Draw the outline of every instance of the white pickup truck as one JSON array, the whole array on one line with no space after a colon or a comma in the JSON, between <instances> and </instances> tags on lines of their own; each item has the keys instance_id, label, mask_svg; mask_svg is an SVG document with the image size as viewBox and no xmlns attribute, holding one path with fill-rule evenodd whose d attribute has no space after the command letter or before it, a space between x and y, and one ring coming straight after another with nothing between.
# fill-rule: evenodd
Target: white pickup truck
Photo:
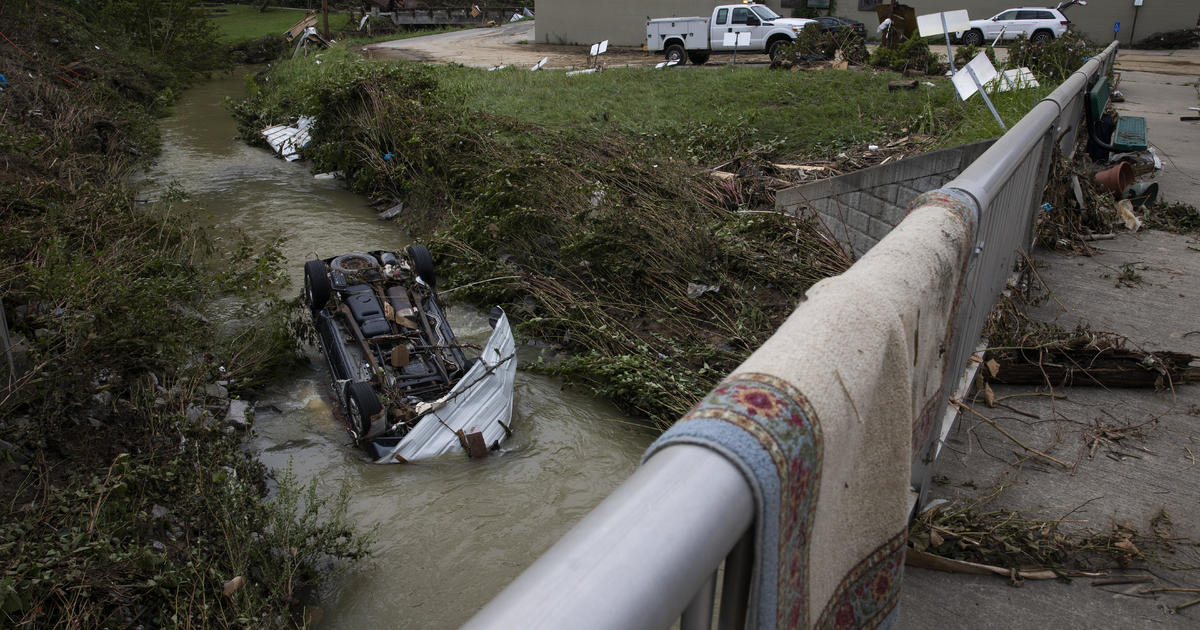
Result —
<instances>
[{"instance_id":1,"label":"white pickup truck","mask_svg":"<svg viewBox=\"0 0 1200 630\"><path fill-rule=\"evenodd\" d=\"M647 24L646 49L651 52L663 52L668 62L702 64L707 61L711 53L732 53L736 52L767 53L773 61L778 55L782 46L793 41L805 25L817 21L803 18L783 18L765 5L757 4L729 4L716 6L710 17L677 17L648 19Z\"/></svg>"}]
</instances>

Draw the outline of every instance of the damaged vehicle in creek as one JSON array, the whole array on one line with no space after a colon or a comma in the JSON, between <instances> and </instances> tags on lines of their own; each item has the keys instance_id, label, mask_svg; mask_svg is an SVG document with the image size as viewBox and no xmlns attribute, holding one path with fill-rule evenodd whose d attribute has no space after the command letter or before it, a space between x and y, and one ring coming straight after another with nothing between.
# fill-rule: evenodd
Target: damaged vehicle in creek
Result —
<instances>
[{"instance_id":1,"label":"damaged vehicle in creek","mask_svg":"<svg viewBox=\"0 0 1200 630\"><path fill-rule=\"evenodd\" d=\"M304 272L304 298L312 316L319 344L330 365L332 387L344 412L344 424L354 439L376 463L401 463L427 458L462 448L470 457L484 457L511 433L510 424L516 367L515 342L506 315L499 307L493 308L489 318L493 331L477 357L468 358L465 351L478 348L460 343L450 327L436 291L436 276L429 250L420 244L408 246L404 251L371 251L306 262Z\"/></svg>"}]
</instances>

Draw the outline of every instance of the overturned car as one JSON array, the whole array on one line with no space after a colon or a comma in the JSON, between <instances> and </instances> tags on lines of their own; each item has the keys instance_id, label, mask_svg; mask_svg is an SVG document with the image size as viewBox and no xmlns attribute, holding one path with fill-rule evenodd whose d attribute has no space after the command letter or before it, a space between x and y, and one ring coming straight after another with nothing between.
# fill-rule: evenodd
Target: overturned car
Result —
<instances>
[{"instance_id":1,"label":"overturned car","mask_svg":"<svg viewBox=\"0 0 1200 630\"><path fill-rule=\"evenodd\" d=\"M313 319L319 344L330 365L332 386L345 412L344 424L355 441L378 463L403 463L462 449L473 457L485 456L509 435L516 364L514 339L505 313L496 306L488 319L494 331L478 355L469 359L466 351L476 348L459 343L450 327L436 293L436 276L430 254L424 245L411 245L402 252L382 251L349 254L305 263L304 297Z\"/></svg>"}]
</instances>

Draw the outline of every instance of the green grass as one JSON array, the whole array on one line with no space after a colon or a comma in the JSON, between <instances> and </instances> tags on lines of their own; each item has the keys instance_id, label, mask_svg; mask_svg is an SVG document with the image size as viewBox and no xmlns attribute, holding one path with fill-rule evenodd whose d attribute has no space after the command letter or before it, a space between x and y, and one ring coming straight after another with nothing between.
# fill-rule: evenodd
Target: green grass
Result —
<instances>
[{"instance_id":1,"label":"green grass","mask_svg":"<svg viewBox=\"0 0 1200 630\"><path fill-rule=\"evenodd\" d=\"M210 16L218 27L221 42L236 43L274 34L281 35L305 16L306 11L273 7L261 12L257 5L239 5L227 4L221 6L222 12L213 12ZM336 31L345 27L349 20L349 15L345 13L331 13L329 19L331 29ZM322 25L318 13L318 28Z\"/></svg>"},{"instance_id":2,"label":"green grass","mask_svg":"<svg viewBox=\"0 0 1200 630\"><path fill-rule=\"evenodd\" d=\"M900 77L890 72L846 71L778 72L759 67L709 68L672 72L638 68L609 69L601 74L570 77L555 71L533 73L517 68L495 72L459 67L440 69L445 84L469 108L553 127L582 127L665 140L698 158L717 158L713 151L746 148L733 141L774 146L777 154L818 156L850 147L915 133L939 136L939 145L947 146L999 135L1002 131L978 96L960 103L947 79L929 78L916 89L888 92L887 83ZM1011 125L1050 90L1049 88L994 95L993 99L1005 122Z\"/></svg>"}]
</instances>

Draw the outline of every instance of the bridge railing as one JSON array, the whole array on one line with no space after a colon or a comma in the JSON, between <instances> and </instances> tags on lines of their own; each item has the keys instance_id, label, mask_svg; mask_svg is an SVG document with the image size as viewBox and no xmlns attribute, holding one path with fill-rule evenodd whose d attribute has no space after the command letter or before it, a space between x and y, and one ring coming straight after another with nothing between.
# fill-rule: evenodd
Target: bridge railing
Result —
<instances>
[{"instance_id":1,"label":"bridge railing","mask_svg":"<svg viewBox=\"0 0 1200 630\"><path fill-rule=\"evenodd\" d=\"M602 628L606 629L669 628L677 619L684 630L711 628L719 579L719 628L744 628L749 596L755 493L740 469L722 455L705 447L685 444L664 447L466 624L468 628ZM969 200L978 228L966 232L976 242L960 243L972 252L961 278L961 297L943 374L931 376L942 381L942 400L963 395L969 380L962 377L978 345L986 318L1013 273L1018 258L1031 242L1041 196L1056 143L1069 157L1082 128L1083 95L1096 76L1110 70L1118 48L1115 42L1062 83L944 189L947 194ZM954 418L948 412L913 450L911 487L920 494L929 480L937 448ZM876 246L903 244L913 233L899 227ZM767 344L789 345L788 336L776 334ZM914 282L933 283L927 277L914 278ZM802 364L787 369L805 370Z\"/></svg>"}]
</instances>

